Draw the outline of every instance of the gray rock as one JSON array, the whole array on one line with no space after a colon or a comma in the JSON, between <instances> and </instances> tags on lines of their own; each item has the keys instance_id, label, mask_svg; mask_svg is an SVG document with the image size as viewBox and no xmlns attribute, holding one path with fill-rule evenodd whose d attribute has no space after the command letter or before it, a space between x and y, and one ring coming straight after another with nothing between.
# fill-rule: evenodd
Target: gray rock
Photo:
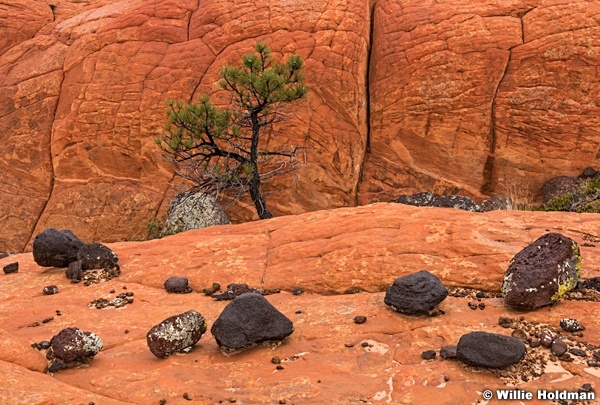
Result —
<instances>
[{"instance_id":1,"label":"gray rock","mask_svg":"<svg viewBox=\"0 0 600 405\"><path fill-rule=\"evenodd\" d=\"M581 259L578 243L558 233L549 233L539 238L517 254L511 261L505 274L501 288L505 304L520 309L532 309L553 304L565 293L575 288L580 277Z\"/></svg>"},{"instance_id":2,"label":"gray rock","mask_svg":"<svg viewBox=\"0 0 600 405\"><path fill-rule=\"evenodd\" d=\"M77 260L77 253L84 243L80 240L69 230L63 230L59 231L53 228L49 228L37 235L34 240L33 245L33 256L36 263L43 267L67 267L72 262Z\"/></svg>"},{"instance_id":3,"label":"gray rock","mask_svg":"<svg viewBox=\"0 0 600 405\"><path fill-rule=\"evenodd\" d=\"M481 208L481 212L488 212L498 210L509 210L513 209L514 205L513 201L507 195L499 194L501 195L496 195L486 200L480 201L479 205Z\"/></svg>"},{"instance_id":4,"label":"gray rock","mask_svg":"<svg viewBox=\"0 0 600 405\"><path fill-rule=\"evenodd\" d=\"M90 243L81 247L77 255L77 259L80 261L82 270L99 269L107 269L115 267L118 261L118 256L108 247L100 243Z\"/></svg>"},{"instance_id":5,"label":"gray rock","mask_svg":"<svg viewBox=\"0 0 600 405\"><path fill-rule=\"evenodd\" d=\"M170 204L165 224L161 232L161 236L170 235L189 230L204 228L210 226L217 225L230 224L230 221L222 208L213 196L209 194L188 190L177 195Z\"/></svg>"},{"instance_id":6,"label":"gray rock","mask_svg":"<svg viewBox=\"0 0 600 405\"><path fill-rule=\"evenodd\" d=\"M568 176L557 176L547 181L543 184L541 192L544 204L551 200L552 198L560 196L569 193L575 192L578 186L581 181L580 179Z\"/></svg>"},{"instance_id":7,"label":"gray rock","mask_svg":"<svg viewBox=\"0 0 600 405\"><path fill-rule=\"evenodd\" d=\"M219 346L235 349L243 348L252 344L268 341L279 341L290 335L294 330L292 322L272 305L259 293L246 293L235 298L226 306L211 328L211 332Z\"/></svg>"},{"instance_id":8,"label":"gray rock","mask_svg":"<svg viewBox=\"0 0 600 405\"><path fill-rule=\"evenodd\" d=\"M168 292L173 293L188 293L192 292L192 288L189 284L189 280L185 277L177 277L173 276L168 279L164 282L164 287Z\"/></svg>"},{"instance_id":9,"label":"gray rock","mask_svg":"<svg viewBox=\"0 0 600 405\"><path fill-rule=\"evenodd\" d=\"M6 274L14 273L18 272L19 267L19 263L17 262L12 262L14 263L9 263L9 264L3 267L3 272Z\"/></svg>"},{"instance_id":10,"label":"gray rock","mask_svg":"<svg viewBox=\"0 0 600 405\"><path fill-rule=\"evenodd\" d=\"M174 353L189 351L200 339L207 329L207 324L205 318L195 310L191 310L181 314L169 317L157 325L150 329L147 335L147 343L150 350L157 358L165 358Z\"/></svg>"},{"instance_id":11,"label":"gray rock","mask_svg":"<svg viewBox=\"0 0 600 405\"><path fill-rule=\"evenodd\" d=\"M457 359L465 363L473 366L489 368L502 369L517 363L523 359L526 353L526 347L522 341L514 337L484 332L471 332L461 337L457 346Z\"/></svg>"},{"instance_id":12,"label":"gray rock","mask_svg":"<svg viewBox=\"0 0 600 405\"><path fill-rule=\"evenodd\" d=\"M384 300L385 304L390 306L397 311L406 314L428 314L432 309L446 298L448 294L448 290L444 287L438 278L426 270L421 271L399 278L394 281L393 285L388 288Z\"/></svg>"},{"instance_id":13,"label":"gray rock","mask_svg":"<svg viewBox=\"0 0 600 405\"><path fill-rule=\"evenodd\" d=\"M595 169L591 167L588 167L583 170L583 171L578 177L581 179L587 179L595 177L600 175L600 172L596 171Z\"/></svg>"},{"instance_id":14,"label":"gray rock","mask_svg":"<svg viewBox=\"0 0 600 405\"><path fill-rule=\"evenodd\" d=\"M64 329L53 337L50 342L53 356L58 360L65 363L78 362L87 362L93 358L103 347L103 342L98 336L90 332L85 332L80 329L73 327Z\"/></svg>"},{"instance_id":15,"label":"gray rock","mask_svg":"<svg viewBox=\"0 0 600 405\"><path fill-rule=\"evenodd\" d=\"M82 267L80 261L74 261L69 264L67 268L66 273L67 278L68 278L75 281L80 281L83 275Z\"/></svg>"},{"instance_id":16,"label":"gray rock","mask_svg":"<svg viewBox=\"0 0 600 405\"><path fill-rule=\"evenodd\" d=\"M432 192L424 192L411 195L403 195L398 198L395 202L408 205L421 206L431 206L434 197Z\"/></svg>"},{"instance_id":17,"label":"gray rock","mask_svg":"<svg viewBox=\"0 0 600 405\"><path fill-rule=\"evenodd\" d=\"M451 345L447 346L443 346L440 350L440 357L444 358L445 359L453 359L457 357L457 346L454 346Z\"/></svg>"},{"instance_id":18,"label":"gray rock","mask_svg":"<svg viewBox=\"0 0 600 405\"><path fill-rule=\"evenodd\" d=\"M473 212L481 212L481 207L477 204L473 202L470 198L464 196L451 195L447 196L438 196L433 199L431 206L435 207L450 208L458 209Z\"/></svg>"}]
</instances>

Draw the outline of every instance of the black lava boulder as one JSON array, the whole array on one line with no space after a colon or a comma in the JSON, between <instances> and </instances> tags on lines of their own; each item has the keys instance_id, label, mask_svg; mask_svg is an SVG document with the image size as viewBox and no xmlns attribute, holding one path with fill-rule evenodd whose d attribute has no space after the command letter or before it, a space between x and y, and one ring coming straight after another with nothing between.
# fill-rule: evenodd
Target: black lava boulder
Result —
<instances>
[{"instance_id":1,"label":"black lava boulder","mask_svg":"<svg viewBox=\"0 0 600 405\"><path fill-rule=\"evenodd\" d=\"M578 244L569 238L557 233L549 233L539 238L521 251L512 259L505 274L501 288L505 304L520 309L527 310L553 304L565 293L576 287L580 276L581 266L581 258Z\"/></svg>"},{"instance_id":2,"label":"black lava boulder","mask_svg":"<svg viewBox=\"0 0 600 405\"><path fill-rule=\"evenodd\" d=\"M205 318L195 310L191 310L184 313L170 317L153 327L147 334L147 343L150 350L157 358L165 358L174 353L179 352L185 352L191 349L200 339L207 329L207 324Z\"/></svg>"},{"instance_id":3,"label":"black lava boulder","mask_svg":"<svg viewBox=\"0 0 600 405\"><path fill-rule=\"evenodd\" d=\"M472 332L462 336L459 341L457 347L457 359L465 363L473 366L489 368L502 369L517 363L523 359L526 353L526 348L523 342L515 337L485 332Z\"/></svg>"},{"instance_id":4,"label":"black lava boulder","mask_svg":"<svg viewBox=\"0 0 600 405\"><path fill-rule=\"evenodd\" d=\"M50 340L50 355L47 354L48 357L53 357L56 361L64 363L69 363L78 362L87 363L103 348L103 342L98 336L90 332L85 332L80 329L74 327L70 327L62 330Z\"/></svg>"},{"instance_id":5,"label":"black lava boulder","mask_svg":"<svg viewBox=\"0 0 600 405\"><path fill-rule=\"evenodd\" d=\"M72 262L77 260L77 254L84 243L80 240L69 230L63 230L59 231L54 228L49 228L37 235L34 240L33 245L33 256L36 263L43 267L67 267Z\"/></svg>"},{"instance_id":6,"label":"black lava boulder","mask_svg":"<svg viewBox=\"0 0 600 405\"><path fill-rule=\"evenodd\" d=\"M397 311L406 314L427 314L448 296L448 291L437 277L425 270L424 270L399 278L394 281L393 285L388 288L384 300L385 304L390 306Z\"/></svg>"},{"instance_id":7,"label":"black lava boulder","mask_svg":"<svg viewBox=\"0 0 600 405\"><path fill-rule=\"evenodd\" d=\"M177 277L173 276L169 278L164 282L164 287L167 292L174 293L188 293L192 292L192 288L189 284L189 280L185 277Z\"/></svg>"},{"instance_id":8,"label":"black lava boulder","mask_svg":"<svg viewBox=\"0 0 600 405\"><path fill-rule=\"evenodd\" d=\"M118 257L110 248L100 243L90 243L81 247L77 254L77 258L81 263L81 270L100 269L110 269L116 266L118 261Z\"/></svg>"},{"instance_id":9,"label":"black lava boulder","mask_svg":"<svg viewBox=\"0 0 600 405\"><path fill-rule=\"evenodd\" d=\"M218 344L231 349L240 349L255 343L282 340L294 331L293 323L264 298L261 294L251 292L236 297L226 306L211 328L211 332Z\"/></svg>"}]
</instances>

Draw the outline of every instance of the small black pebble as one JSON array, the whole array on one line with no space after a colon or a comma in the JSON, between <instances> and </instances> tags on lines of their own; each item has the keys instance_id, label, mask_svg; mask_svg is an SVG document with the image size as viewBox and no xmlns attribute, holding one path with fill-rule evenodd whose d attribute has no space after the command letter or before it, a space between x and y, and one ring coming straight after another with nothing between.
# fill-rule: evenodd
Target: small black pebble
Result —
<instances>
[{"instance_id":1,"label":"small black pebble","mask_svg":"<svg viewBox=\"0 0 600 405\"><path fill-rule=\"evenodd\" d=\"M485 309L485 305L482 301L482 303L479 303L478 306L481 310Z\"/></svg>"},{"instance_id":2,"label":"small black pebble","mask_svg":"<svg viewBox=\"0 0 600 405\"><path fill-rule=\"evenodd\" d=\"M421 353L421 357L425 360L430 360L435 359L436 355L436 352L433 350L429 350Z\"/></svg>"},{"instance_id":3,"label":"small black pebble","mask_svg":"<svg viewBox=\"0 0 600 405\"><path fill-rule=\"evenodd\" d=\"M189 401L193 399L192 398L186 391L183 395L183 398Z\"/></svg>"},{"instance_id":4,"label":"small black pebble","mask_svg":"<svg viewBox=\"0 0 600 405\"><path fill-rule=\"evenodd\" d=\"M570 350L569 348L569 353L570 353L577 356L582 357L587 357L587 353L584 350L576 348L571 348Z\"/></svg>"},{"instance_id":5,"label":"small black pebble","mask_svg":"<svg viewBox=\"0 0 600 405\"><path fill-rule=\"evenodd\" d=\"M55 312L57 316L62 316L62 314L61 310L56 310Z\"/></svg>"},{"instance_id":6,"label":"small black pebble","mask_svg":"<svg viewBox=\"0 0 600 405\"><path fill-rule=\"evenodd\" d=\"M321 383L321 380L317 380L317 383Z\"/></svg>"},{"instance_id":7,"label":"small black pebble","mask_svg":"<svg viewBox=\"0 0 600 405\"><path fill-rule=\"evenodd\" d=\"M42 349L40 344L36 342L34 343L32 343L31 346L32 347L38 350L41 350Z\"/></svg>"},{"instance_id":8,"label":"small black pebble","mask_svg":"<svg viewBox=\"0 0 600 405\"><path fill-rule=\"evenodd\" d=\"M369 343L367 342L362 342L361 345L363 347L368 347L369 345Z\"/></svg>"},{"instance_id":9,"label":"small black pebble","mask_svg":"<svg viewBox=\"0 0 600 405\"><path fill-rule=\"evenodd\" d=\"M283 404L282 405L287 403L285 399L280 399L279 402L279 404Z\"/></svg>"},{"instance_id":10,"label":"small black pebble","mask_svg":"<svg viewBox=\"0 0 600 405\"><path fill-rule=\"evenodd\" d=\"M529 344L530 347L533 348L539 347L541 345L540 341L531 341Z\"/></svg>"},{"instance_id":11,"label":"small black pebble","mask_svg":"<svg viewBox=\"0 0 600 405\"><path fill-rule=\"evenodd\" d=\"M159 401L159 405L166 405L167 401L166 399L162 399Z\"/></svg>"},{"instance_id":12,"label":"small black pebble","mask_svg":"<svg viewBox=\"0 0 600 405\"><path fill-rule=\"evenodd\" d=\"M45 318L43 321L42 319L42 323L47 323L53 320L55 318L53 317L49 317Z\"/></svg>"},{"instance_id":13,"label":"small black pebble","mask_svg":"<svg viewBox=\"0 0 600 405\"><path fill-rule=\"evenodd\" d=\"M278 370L282 370L285 368L283 366L279 365L277 365L276 368Z\"/></svg>"},{"instance_id":14,"label":"small black pebble","mask_svg":"<svg viewBox=\"0 0 600 405\"><path fill-rule=\"evenodd\" d=\"M362 324L366 322L367 318L364 316L355 316L354 318L354 322L357 324Z\"/></svg>"},{"instance_id":15,"label":"small black pebble","mask_svg":"<svg viewBox=\"0 0 600 405\"><path fill-rule=\"evenodd\" d=\"M113 288L112 291L111 289L109 293L113 294L114 292L115 294L115 290Z\"/></svg>"},{"instance_id":16,"label":"small black pebble","mask_svg":"<svg viewBox=\"0 0 600 405\"><path fill-rule=\"evenodd\" d=\"M281 362L280 358L276 356L271 359L271 363L276 364L280 364Z\"/></svg>"},{"instance_id":17,"label":"small black pebble","mask_svg":"<svg viewBox=\"0 0 600 405\"><path fill-rule=\"evenodd\" d=\"M295 311L295 314L302 314L303 311L302 310L299 310Z\"/></svg>"},{"instance_id":18,"label":"small black pebble","mask_svg":"<svg viewBox=\"0 0 600 405\"><path fill-rule=\"evenodd\" d=\"M130 333L129 332L129 330L127 329L123 332L126 334Z\"/></svg>"},{"instance_id":19,"label":"small black pebble","mask_svg":"<svg viewBox=\"0 0 600 405\"><path fill-rule=\"evenodd\" d=\"M16 273L18 272L19 265L18 262L13 262L15 263L11 263L3 267L3 270L5 274Z\"/></svg>"},{"instance_id":20,"label":"small black pebble","mask_svg":"<svg viewBox=\"0 0 600 405\"><path fill-rule=\"evenodd\" d=\"M43 288L43 293L46 295L52 295L58 293L58 287L54 285L50 285Z\"/></svg>"},{"instance_id":21,"label":"small black pebble","mask_svg":"<svg viewBox=\"0 0 600 405\"><path fill-rule=\"evenodd\" d=\"M134 296L134 292L129 291L125 293L125 296L129 297L133 297Z\"/></svg>"},{"instance_id":22,"label":"small black pebble","mask_svg":"<svg viewBox=\"0 0 600 405\"><path fill-rule=\"evenodd\" d=\"M590 360L592 359L588 360L587 361L587 365L590 367L600 367L600 362L596 360Z\"/></svg>"},{"instance_id":23,"label":"small black pebble","mask_svg":"<svg viewBox=\"0 0 600 405\"><path fill-rule=\"evenodd\" d=\"M476 304L472 302L468 302L469 309L470 307L472 310L476 310L478 308L477 304Z\"/></svg>"},{"instance_id":24,"label":"small black pebble","mask_svg":"<svg viewBox=\"0 0 600 405\"><path fill-rule=\"evenodd\" d=\"M476 294L476 298L480 298L480 299L485 297L485 293L481 291Z\"/></svg>"},{"instance_id":25,"label":"small black pebble","mask_svg":"<svg viewBox=\"0 0 600 405\"><path fill-rule=\"evenodd\" d=\"M354 344L350 343L345 343L345 347L349 348L354 347Z\"/></svg>"},{"instance_id":26,"label":"small black pebble","mask_svg":"<svg viewBox=\"0 0 600 405\"><path fill-rule=\"evenodd\" d=\"M125 286L122 287L123 290L127 290L127 287Z\"/></svg>"},{"instance_id":27,"label":"small black pebble","mask_svg":"<svg viewBox=\"0 0 600 405\"><path fill-rule=\"evenodd\" d=\"M295 287L293 288L292 289L292 294L295 295L299 295L303 293L305 291L301 288L299 287Z\"/></svg>"},{"instance_id":28,"label":"small black pebble","mask_svg":"<svg viewBox=\"0 0 600 405\"><path fill-rule=\"evenodd\" d=\"M592 384L586 383L582 385L581 390L581 391L586 392L592 392L593 390Z\"/></svg>"}]
</instances>

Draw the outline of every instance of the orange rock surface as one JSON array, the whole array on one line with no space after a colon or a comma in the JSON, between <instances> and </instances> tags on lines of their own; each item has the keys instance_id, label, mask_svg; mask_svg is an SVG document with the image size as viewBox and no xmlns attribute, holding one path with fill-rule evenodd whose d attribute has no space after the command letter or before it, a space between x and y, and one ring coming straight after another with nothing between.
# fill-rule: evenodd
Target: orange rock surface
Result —
<instances>
[{"instance_id":1,"label":"orange rock surface","mask_svg":"<svg viewBox=\"0 0 600 405\"><path fill-rule=\"evenodd\" d=\"M557 175L576 175L586 166L598 166L599 137L598 130L598 53L600 8L595 1L523 0L484 2L470 0L432 1L349 0L336 2L292 1L101 0L90 2L60 0L50 4L24 0L12 0L0 6L0 24L4 29L0 45L0 251L20 252L29 249L32 237L47 227L68 228L85 240L118 241L144 237L151 218L163 219L177 182L153 141L165 123L166 99L192 100L204 92L226 100L215 85L221 65L235 62L259 40L267 41L278 58L295 52L305 59L309 97L288 109L288 119L276 125L268 142L275 146L305 145L308 165L299 172L300 177L284 176L265 186L269 207L276 216L389 200L401 194L420 191L459 192L478 197L500 192L507 187L530 188L535 195L543 181ZM247 200L228 211L234 222L256 217Z\"/></svg>"},{"instance_id":2,"label":"orange rock surface","mask_svg":"<svg viewBox=\"0 0 600 405\"><path fill-rule=\"evenodd\" d=\"M155 404L165 398L168 404L185 404L184 392L196 403L227 403L234 397L239 404L279 403L283 399L288 404L414 403L461 404L481 400L482 390L507 387L492 372L472 371L460 363L439 358L422 361L421 352L455 344L463 334L478 330L506 334L512 331L498 326L499 316L519 317L556 326L561 318L574 317L587 327L581 340L599 346L598 302L562 300L556 305L519 313L503 306L502 298L484 298L485 310L472 311L467 305L469 298L449 297L439 305L446 313L436 317L401 315L383 304L384 289L400 276L427 268L447 286L462 286L489 291L499 291L501 278L513 255L545 232L560 232L580 243L583 260L583 278L600 277L600 252L589 241L599 237L600 219L596 215L508 212L477 214L448 209L411 207L397 204L376 204L360 207L317 212L245 224L212 227L145 242L125 242L108 244L120 256L121 276L110 281L88 286L68 282L63 269L39 268L28 253L0 259L0 267L18 259L20 272L1 276L0 317L0 381L11 381L0 390L0 402L15 404L50 403ZM244 282L254 287L280 288L283 292L265 297L294 323L295 332L278 347L259 347L229 356L219 351L215 340L207 332L191 352L158 359L147 349L146 332L165 318L194 308L207 319L209 328L227 303L207 297L200 291L214 283ZM73 326L96 333L105 343L102 350L87 367L63 370L51 376L40 372L40 354L28 344L49 339L64 328ZM583 384L599 385L600 372L580 363L557 362L540 377L518 385L518 389L578 389ZM87 305L98 297L110 299L124 291L134 292L134 303L119 309L94 309ZM168 294L161 285L170 276L187 276L195 292L190 294ZM49 296L42 295L43 286L57 284L59 293ZM276 370L270 359L275 356L282 359L283 370ZM359 314L367 317L367 322L358 326L352 319ZM349 287L361 288L362 294L342 294ZM292 287L301 287L307 292L297 296L290 293Z\"/></svg>"}]
</instances>

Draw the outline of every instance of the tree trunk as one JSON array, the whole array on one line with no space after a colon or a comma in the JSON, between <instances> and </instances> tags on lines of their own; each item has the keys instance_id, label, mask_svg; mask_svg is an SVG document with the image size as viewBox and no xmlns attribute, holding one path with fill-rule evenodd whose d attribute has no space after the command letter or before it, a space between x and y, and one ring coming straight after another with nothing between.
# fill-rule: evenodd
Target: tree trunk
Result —
<instances>
[{"instance_id":1,"label":"tree trunk","mask_svg":"<svg viewBox=\"0 0 600 405\"><path fill-rule=\"evenodd\" d=\"M265 219L272 218L273 216L266 207L266 203L263 197L260 192L260 178L256 170L249 189L251 198L256 208L258 215L260 219Z\"/></svg>"}]
</instances>

